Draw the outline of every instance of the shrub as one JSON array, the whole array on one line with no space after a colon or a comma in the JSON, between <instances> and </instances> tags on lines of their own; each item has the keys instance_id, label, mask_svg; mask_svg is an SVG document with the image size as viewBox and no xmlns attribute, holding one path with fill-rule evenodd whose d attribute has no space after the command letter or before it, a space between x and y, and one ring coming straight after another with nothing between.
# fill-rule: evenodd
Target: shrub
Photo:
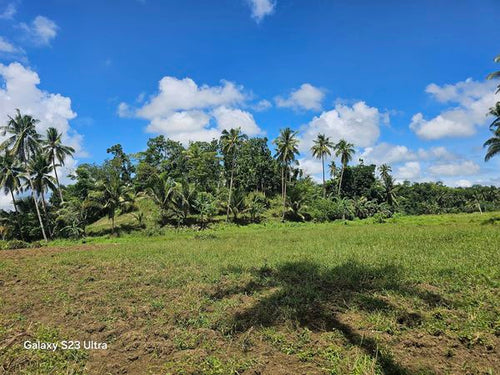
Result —
<instances>
[{"instance_id":1,"label":"shrub","mask_svg":"<svg viewBox=\"0 0 500 375\"><path fill-rule=\"evenodd\" d=\"M340 212L336 203L329 199L322 198L315 200L312 204L310 208L310 213L313 220L319 222L331 221L342 218L341 212Z\"/></svg>"}]
</instances>

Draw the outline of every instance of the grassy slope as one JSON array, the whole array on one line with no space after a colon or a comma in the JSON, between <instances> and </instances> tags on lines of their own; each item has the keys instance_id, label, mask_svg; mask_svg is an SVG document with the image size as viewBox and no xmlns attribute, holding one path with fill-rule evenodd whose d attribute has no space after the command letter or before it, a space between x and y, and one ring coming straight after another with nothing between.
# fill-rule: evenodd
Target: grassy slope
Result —
<instances>
[{"instance_id":1,"label":"grassy slope","mask_svg":"<svg viewBox=\"0 0 500 375\"><path fill-rule=\"evenodd\" d=\"M258 225L239 228L230 226L204 232L185 231L148 239L129 236L116 239L94 239L95 243L62 248L0 252L0 363L11 373L118 373L125 368L130 373L187 373L210 374L250 373L286 374L291 373L374 374L423 373L500 373L499 225L480 225L493 214L401 217L387 224L372 224L362 221L345 224L280 224ZM107 351L27 352L20 345L25 338L48 340L65 339L106 341L110 347Z\"/></svg>"}]
</instances>

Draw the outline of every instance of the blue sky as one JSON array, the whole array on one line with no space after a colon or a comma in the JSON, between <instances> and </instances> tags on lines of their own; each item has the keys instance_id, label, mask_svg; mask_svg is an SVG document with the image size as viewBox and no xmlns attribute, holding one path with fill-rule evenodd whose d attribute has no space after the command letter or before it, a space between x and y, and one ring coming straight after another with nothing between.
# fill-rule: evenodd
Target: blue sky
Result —
<instances>
[{"instance_id":1,"label":"blue sky","mask_svg":"<svg viewBox=\"0 0 500 375\"><path fill-rule=\"evenodd\" d=\"M66 141L78 148L76 160L68 164L67 171L82 162L99 162L106 158L106 147L120 142L128 153L144 149L147 138L160 134L182 141L209 139L226 127L240 126L251 135L265 135L272 140L285 125L299 130L302 148L301 164L311 175L317 175L321 165L306 152L317 132L324 132L333 139L346 138L357 146L358 156L369 162L390 162L397 178L415 181L440 180L450 185L466 186L475 183L500 185L500 160L483 163L484 152L481 146L488 136L488 119L484 114L497 98L493 95L495 83L485 81L485 76L496 68L492 58L500 52L499 0L456 1L280 0L173 0L71 1L67 0L21 1L0 0L0 116L2 120L17 107L40 118L40 130L52 125L64 132Z\"/></svg>"}]
</instances>

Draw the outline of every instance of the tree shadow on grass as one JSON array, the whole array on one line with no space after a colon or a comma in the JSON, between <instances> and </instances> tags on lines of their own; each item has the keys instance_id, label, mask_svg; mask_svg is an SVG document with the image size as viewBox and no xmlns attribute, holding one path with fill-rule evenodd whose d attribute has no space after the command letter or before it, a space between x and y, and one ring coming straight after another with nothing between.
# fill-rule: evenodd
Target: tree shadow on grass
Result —
<instances>
[{"instance_id":1,"label":"tree shadow on grass","mask_svg":"<svg viewBox=\"0 0 500 375\"><path fill-rule=\"evenodd\" d=\"M240 293L250 294L260 291L269 290L251 307L233 315L232 324L236 332L244 332L254 326L263 326L268 327L291 321L316 332L337 330L342 333L349 343L360 348L377 361L384 374L412 374L412 372L398 364L387 351L381 350L376 340L357 333L355 329L339 319L338 314L352 308L367 312L381 311L387 313L396 311L398 323L411 328L422 324L424 318L418 313L405 311L392 305L386 300L377 296L379 292L390 291L407 298L417 298L430 306L444 305L448 303L438 295L427 291L422 291L402 281L400 269L393 265L378 267L369 267L353 261L329 269L308 261L287 262L274 268L264 267L252 271L254 276L252 281L243 286L216 290L211 297L219 299Z\"/></svg>"}]
</instances>

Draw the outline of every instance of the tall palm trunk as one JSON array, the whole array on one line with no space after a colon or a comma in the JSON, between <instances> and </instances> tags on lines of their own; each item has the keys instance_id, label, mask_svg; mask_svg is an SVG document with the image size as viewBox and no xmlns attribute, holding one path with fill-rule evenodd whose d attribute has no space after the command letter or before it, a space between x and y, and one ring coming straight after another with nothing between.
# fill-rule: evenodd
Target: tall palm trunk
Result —
<instances>
[{"instance_id":1,"label":"tall palm trunk","mask_svg":"<svg viewBox=\"0 0 500 375\"><path fill-rule=\"evenodd\" d=\"M42 189L40 194L42 199L42 207L44 211L45 216L47 223L47 228L49 233L49 237L52 237L52 231L50 225L50 220L47 208L47 206L44 194Z\"/></svg>"},{"instance_id":2,"label":"tall palm trunk","mask_svg":"<svg viewBox=\"0 0 500 375\"><path fill-rule=\"evenodd\" d=\"M24 166L26 171L28 171L28 180L31 190L31 194L35 204L36 211L43 237L46 242L48 241L43 223L43 222L38 204L37 200L35 196L35 191L34 187L33 182L30 175L29 174L29 170L27 162L28 159L29 161L30 153L29 151L26 147L24 150L25 159L24 157Z\"/></svg>"},{"instance_id":3,"label":"tall palm trunk","mask_svg":"<svg viewBox=\"0 0 500 375\"><path fill-rule=\"evenodd\" d=\"M343 178L343 177L345 166L343 165L341 172L340 178L338 186L338 194L340 198L340 196L341 186Z\"/></svg>"},{"instance_id":4,"label":"tall palm trunk","mask_svg":"<svg viewBox=\"0 0 500 375\"><path fill-rule=\"evenodd\" d=\"M28 180L31 190L31 194L34 201L38 219L42 233L43 237L46 242L48 241L43 223L43 222L38 204L35 194L35 191L33 183L33 182L30 175L29 177L29 170L27 165L27 161L25 160L24 162L25 168L28 172ZM29 157L29 153L26 153L28 156Z\"/></svg>"},{"instance_id":5,"label":"tall palm trunk","mask_svg":"<svg viewBox=\"0 0 500 375\"><path fill-rule=\"evenodd\" d=\"M33 183L30 176L28 178L31 190L31 194L34 201L37 214L43 237L46 242L48 241L45 231L41 215L37 200L34 192L34 188Z\"/></svg>"},{"instance_id":6,"label":"tall palm trunk","mask_svg":"<svg viewBox=\"0 0 500 375\"><path fill-rule=\"evenodd\" d=\"M16 219L18 227L19 232L22 240L24 241L24 236L22 232L22 227L20 221L19 212L17 206L17 205L14 194L12 189L10 189L12 200L16 215Z\"/></svg>"},{"instance_id":7,"label":"tall palm trunk","mask_svg":"<svg viewBox=\"0 0 500 375\"><path fill-rule=\"evenodd\" d=\"M326 196L326 192L325 177L324 159L324 155L322 153L321 157L322 161L322 170L323 188L323 198L327 197Z\"/></svg>"},{"instance_id":8,"label":"tall palm trunk","mask_svg":"<svg viewBox=\"0 0 500 375\"><path fill-rule=\"evenodd\" d=\"M63 196L62 197L62 192L60 184L58 177L57 171L55 163L55 153L53 153L52 161L53 167L55 174L56 181L57 183L59 196L60 198L61 204L64 203Z\"/></svg>"},{"instance_id":9,"label":"tall palm trunk","mask_svg":"<svg viewBox=\"0 0 500 375\"><path fill-rule=\"evenodd\" d=\"M230 184L228 197L227 206L227 213L226 222L229 222L230 214L230 205L232 194L233 183L234 173L234 168L235 160L233 156L233 158L231 170Z\"/></svg>"}]
</instances>

